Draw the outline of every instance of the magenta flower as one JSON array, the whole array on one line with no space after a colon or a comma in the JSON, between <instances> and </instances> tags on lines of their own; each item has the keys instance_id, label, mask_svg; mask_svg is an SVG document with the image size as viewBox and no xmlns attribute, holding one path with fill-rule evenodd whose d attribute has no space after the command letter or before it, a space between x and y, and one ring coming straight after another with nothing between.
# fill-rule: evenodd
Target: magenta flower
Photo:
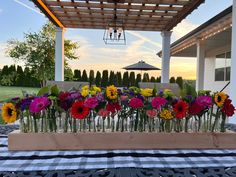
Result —
<instances>
[{"instance_id":1,"label":"magenta flower","mask_svg":"<svg viewBox=\"0 0 236 177\"><path fill-rule=\"evenodd\" d=\"M90 109L94 109L99 103L98 99L95 97L89 97L91 98L87 98L84 103L84 106L90 108Z\"/></svg>"},{"instance_id":2,"label":"magenta flower","mask_svg":"<svg viewBox=\"0 0 236 177\"><path fill-rule=\"evenodd\" d=\"M152 99L152 103L151 103L153 108L158 109L158 111L161 107L162 106L166 104L167 102L167 100L165 98L161 97L156 97Z\"/></svg>"},{"instance_id":3,"label":"magenta flower","mask_svg":"<svg viewBox=\"0 0 236 177\"><path fill-rule=\"evenodd\" d=\"M212 97L210 96L198 96L195 101L198 105L209 108L212 107L212 103L213 105L212 101Z\"/></svg>"},{"instance_id":4,"label":"magenta flower","mask_svg":"<svg viewBox=\"0 0 236 177\"><path fill-rule=\"evenodd\" d=\"M38 97L33 100L32 101L30 104L29 109L31 113L37 113L41 112L41 111L46 109L50 104L50 102L48 98L46 97Z\"/></svg>"},{"instance_id":5,"label":"magenta flower","mask_svg":"<svg viewBox=\"0 0 236 177\"><path fill-rule=\"evenodd\" d=\"M143 101L139 98L132 98L129 103L130 107L135 108L141 108L143 105Z\"/></svg>"}]
</instances>

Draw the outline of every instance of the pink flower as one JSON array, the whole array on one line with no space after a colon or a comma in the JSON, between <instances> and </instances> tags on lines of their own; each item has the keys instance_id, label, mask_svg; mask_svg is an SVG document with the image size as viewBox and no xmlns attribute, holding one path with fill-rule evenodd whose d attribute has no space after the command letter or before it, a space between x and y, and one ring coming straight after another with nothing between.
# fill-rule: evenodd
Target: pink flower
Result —
<instances>
[{"instance_id":1,"label":"pink flower","mask_svg":"<svg viewBox=\"0 0 236 177\"><path fill-rule=\"evenodd\" d=\"M210 96L199 96L197 97L195 102L199 105L205 107L209 107L207 108L212 107L212 103L213 105L212 101L212 97Z\"/></svg>"},{"instance_id":2,"label":"pink flower","mask_svg":"<svg viewBox=\"0 0 236 177\"><path fill-rule=\"evenodd\" d=\"M150 118L155 118L157 115L157 111L153 109L152 110L148 110L146 111L146 115Z\"/></svg>"},{"instance_id":3,"label":"pink flower","mask_svg":"<svg viewBox=\"0 0 236 177\"><path fill-rule=\"evenodd\" d=\"M96 97L89 97L91 98L87 98L84 103L84 106L90 108L90 109L94 109L99 103Z\"/></svg>"},{"instance_id":4,"label":"pink flower","mask_svg":"<svg viewBox=\"0 0 236 177\"><path fill-rule=\"evenodd\" d=\"M141 108L143 105L143 101L141 99L137 98L132 98L129 103L130 107L135 108Z\"/></svg>"},{"instance_id":5,"label":"pink flower","mask_svg":"<svg viewBox=\"0 0 236 177\"><path fill-rule=\"evenodd\" d=\"M167 102L167 100L165 98L161 97L156 97L152 99L152 103L151 103L153 108L158 109L162 108L160 107L166 104Z\"/></svg>"},{"instance_id":6,"label":"pink flower","mask_svg":"<svg viewBox=\"0 0 236 177\"><path fill-rule=\"evenodd\" d=\"M103 118L104 118L108 117L110 112L103 108L104 109L100 109L98 113L98 115L102 117Z\"/></svg>"},{"instance_id":7,"label":"pink flower","mask_svg":"<svg viewBox=\"0 0 236 177\"><path fill-rule=\"evenodd\" d=\"M50 105L50 102L48 98L46 97L37 97L39 98L35 98L30 104L29 109L31 113L38 113L45 109L46 109L46 107Z\"/></svg>"},{"instance_id":8,"label":"pink flower","mask_svg":"<svg viewBox=\"0 0 236 177\"><path fill-rule=\"evenodd\" d=\"M125 101L128 100L128 96L126 95L121 95L120 98L121 101Z\"/></svg>"}]
</instances>

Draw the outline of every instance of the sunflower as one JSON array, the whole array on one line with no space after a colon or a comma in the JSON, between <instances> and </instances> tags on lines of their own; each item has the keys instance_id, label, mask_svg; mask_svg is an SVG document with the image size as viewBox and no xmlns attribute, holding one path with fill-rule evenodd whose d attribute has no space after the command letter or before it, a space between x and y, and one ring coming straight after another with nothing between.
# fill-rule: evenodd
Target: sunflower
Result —
<instances>
[{"instance_id":1,"label":"sunflower","mask_svg":"<svg viewBox=\"0 0 236 177\"><path fill-rule=\"evenodd\" d=\"M5 103L2 107L2 114L3 120L7 123L12 123L16 121L17 115L17 111L15 106L13 105L15 104L9 103Z\"/></svg>"},{"instance_id":2,"label":"sunflower","mask_svg":"<svg viewBox=\"0 0 236 177\"><path fill-rule=\"evenodd\" d=\"M89 108L84 106L84 101L77 101L73 103L71 110L71 114L73 118L78 119L84 119L89 113Z\"/></svg>"},{"instance_id":3,"label":"sunflower","mask_svg":"<svg viewBox=\"0 0 236 177\"><path fill-rule=\"evenodd\" d=\"M113 85L109 86L106 88L106 95L110 100L114 100L117 99L118 93L117 88Z\"/></svg>"},{"instance_id":4,"label":"sunflower","mask_svg":"<svg viewBox=\"0 0 236 177\"><path fill-rule=\"evenodd\" d=\"M226 94L223 92L218 92L220 93L216 93L214 97L214 100L216 104L218 107L222 107L224 104L224 103L227 98L227 94Z\"/></svg>"},{"instance_id":5,"label":"sunflower","mask_svg":"<svg viewBox=\"0 0 236 177\"><path fill-rule=\"evenodd\" d=\"M164 110L160 112L160 116L162 119L169 120L173 118L173 115L171 111L166 109L164 109Z\"/></svg>"}]
</instances>

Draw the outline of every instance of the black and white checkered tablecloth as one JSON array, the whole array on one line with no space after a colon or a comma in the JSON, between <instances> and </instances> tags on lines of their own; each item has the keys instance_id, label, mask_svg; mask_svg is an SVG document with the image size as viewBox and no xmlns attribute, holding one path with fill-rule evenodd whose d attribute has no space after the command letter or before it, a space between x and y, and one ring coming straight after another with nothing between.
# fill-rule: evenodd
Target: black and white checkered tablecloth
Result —
<instances>
[{"instance_id":1,"label":"black and white checkered tablecloth","mask_svg":"<svg viewBox=\"0 0 236 177\"><path fill-rule=\"evenodd\" d=\"M236 166L236 150L165 150L105 150L65 151L8 151L7 142L7 135L0 135L0 171L32 171L55 170L69 170L88 169L111 168L133 167L138 168L186 168L209 167L232 167Z\"/></svg>"}]
</instances>

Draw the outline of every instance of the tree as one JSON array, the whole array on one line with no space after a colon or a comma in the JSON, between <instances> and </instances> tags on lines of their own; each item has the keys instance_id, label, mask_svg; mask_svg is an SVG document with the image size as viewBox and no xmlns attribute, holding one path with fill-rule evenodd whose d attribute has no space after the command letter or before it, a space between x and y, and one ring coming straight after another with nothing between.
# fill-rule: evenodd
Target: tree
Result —
<instances>
[{"instance_id":1,"label":"tree","mask_svg":"<svg viewBox=\"0 0 236 177\"><path fill-rule=\"evenodd\" d=\"M144 73L142 82L149 82L149 74L148 73Z\"/></svg>"},{"instance_id":2,"label":"tree","mask_svg":"<svg viewBox=\"0 0 236 177\"><path fill-rule=\"evenodd\" d=\"M141 74L137 74L135 84L136 87L139 87L139 82L141 82Z\"/></svg>"},{"instance_id":3,"label":"tree","mask_svg":"<svg viewBox=\"0 0 236 177\"><path fill-rule=\"evenodd\" d=\"M175 83L176 82L174 77L171 77L170 79L170 83Z\"/></svg>"},{"instance_id":4,"label":"tree","mask_svg":"<svg viewBox=\"0 0 236 177\"><path fill-rule=\"evenodd\" d=\"M90 70L89 75L89 81L90 85L93 85L94 83L95 78L94 75L94 70Z\"/></svg>"},{"instance_id":5,"label":"tree","mask_svg":"<svg viewBox=\"0 0 236 177\"><path fill-rule=\"evenodd\" d=\"M8 52L7 50L8 55L18 61L23 61L25 65L35 72L33 72L34 76L38 78L41 82L42 86L46 80L54 78L55 64L55 41L56 31L54 26L52 23L48 23L43 26L39 32L33 32L25 33L24 37L24 41L14 40L9 40L8 43ZM64 43L65 65L65 70L69 69L68 64L68 60L74 60L79 58L75 53L75 50L79 47L77 42L73 42L65 39Z\"/></svg>"},{"instance_id":6,"label":"tree","mask_svg":"<svg viewBox=\"0 0 236 177\"><path fill-rule=\"evenodd\" d=\"M156 81L155 77L152 76L150 80L150 82L156 82Z\"/></svg>"},{"instance_id":7,"label":"tree","mask_svg":"<svg viewBox=\"0 0 236 177\"><path fill-rule=\"evenodd\" d=\"M82 74L81 81L86 82L88 81L88 78L86 70L83 70Z\"/></svg>"},{"instance_id":8,"label":"tree","mask_svg":"<svg viewBox=\"0 0 236 177\"><path fill-rule=\"evenodd\" d=\"M183 89L183 81L182 77L177 77L176 80L177 85L178 84L181 89Z\"/></svg>"},{"instance_id":9,"label":"tree","mask_svg":"<svg viewBox=\"0 0 236 177\"><path fill-rule=\"evenodd\" d=\"M114 85L115 84L114 81L114 71L110 71L109 80L109 85Z\"/></svg>"},{"instance_id":10,"label":"tree","mask_svg":"<svg viewBox=\"0 0 236 177\"><path fill-rule=\"evenodd\" d=\"M156 78L156 82L159 83L161 82L161 76Z\"/></svg>"},{"instance_id":11,"label":"tree","mask_svg":"<svg viewBox=\"0 0 236 177\"><path fill-rule=\"evenodd\" d=\"M128 71L127 71L123 73L123 84L121 84L125 87L129 87L129 75Z\"/></svg>"},{"instance_id":12,"label":"tree","mask_svg":"<svg viewBox=\"0 0 236 177\"><path fill-rule=\"evenodd\" d=\"M73 72L71 68L67 68L66 70L65 68L65 71L64 75L65 81L72 81L73 79Z\"/></svg>"},{"instance_id":13,"label":"tree","mask_svg":"<svg viewBox=\"0 0 236 177\"><path fill-rule=\"evenodd\" d=\"M23 83L25 78L24 77L24 72L21 66L18 65L17 67L16 74L17 72L16 86L22 86Z\"/></svg>"},{"instance_id":14,"label":"tree","mask_svg":"<svg viewBox=\"0 0 236 177\"><path fill-rule=\"evenodd\" d=\"M75 69L74 72L74 80L79 81L81 81L81 71L77 69Z\"/></svg>"},{"instance_id":15,"label":"tree","mask_svg":"<svg viewBox=\"0 0 236 177\"><path fill-rule=\"evenodd\" d=\"M135 73L133 72L131 72L129 78L129 82L130 86L135 86Z\"/></svg>"},{"instance_id":16,"label":"tree","mask_svg":"<svg viewBox=\"0 0 236 177\"><path fill-rule=\"evenodd\" d=\"M122 77L121 72L117 72L117 86L122 86Z\"/></svg>"},{"instance_id":17,"label":"tree","mask_svg":"<svg viewBox=\"0 0 236 177\"><path fill-rule=\"evenodd\" d=\"M108 86L108 70L103 70L101 84L101 86L104 87Z\"/></svg>"},{"instance_id":18,"label":"tree","mask_svg":"<svg viewBox=\"0 0 236 177\"><path fill-rule=\"evenodd\" d=\"M98 71L97 70L95 81L96 86L101 86L101 73Z\"/></svg>"}]
</instances>

